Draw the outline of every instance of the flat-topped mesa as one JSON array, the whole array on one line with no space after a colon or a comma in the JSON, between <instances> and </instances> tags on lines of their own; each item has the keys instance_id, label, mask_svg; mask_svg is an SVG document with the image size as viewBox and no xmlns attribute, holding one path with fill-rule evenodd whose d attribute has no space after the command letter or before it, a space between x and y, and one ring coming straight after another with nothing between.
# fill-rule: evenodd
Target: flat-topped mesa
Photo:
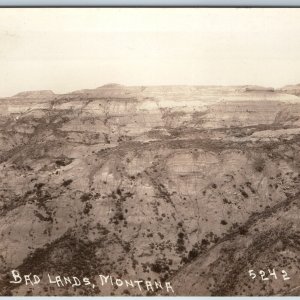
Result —
<instances>
[{"instance_id":1,"label":"flat-topped mesa","mask_svg":"<svg viewBox=\"0 0 300 300\"><path fill-rule=\"evenodd\" d=\"M114 83L110 83L93 89L85 89L73 91L70 95L74 96L75 95L80 97L95 98L104 99L102 98L109 99L116 99L114 100L123 99L129 99L133 100L137 98L140 93L141 87L136 87L126 86L119 84Z\"/></svg>"},{"instance_id":2,"label":"flat-topped mesa","mask_svg":"<svg viewBox=\"0 0 300 300\"><path fill-rule=\"evenodd\" d=\"M97 88L98 89L122 89L126 88L126 86L121 84L113 83L109 83L104 85L103 85Z\"/></svg>"},{"instance_id":3,"label":"flat-topped mesa","mask_svg":"<svg viewBox=\"0 0 300 300\"><path fill-rule=\"evenodd\" d=\"M286 93L291 94L298 96L300 96L300 84L296 84L294 85L287 85L279 89L278 91Z\"/></svg>"},{"instance_id":4,"label":"flat-topped mesa","mask_svg":"<svg viewBox=\"0 0 300 300\"><path fill-rule=\"evenodd\" d=\"M56 95L52 90L38 90L36 91L27 91L21 92L13 96L15 98L45 98L52 97Z\"/></svg>"},{"instance_id":5,"label":"flat-topped mesa","mask_svg":"<svg viewBox=\"0 0 300 300\"><path fill-rule=\"evenodd\" d=\"M115 83L109 83L111 84L106 84L96 88L86 89L76 90L70 93L73 94L85 94L98 93L102 91L108 90L112 91L116 90L119 91L128 89L129 88L124 85L123 85Z\"/></svg>"},{"instance_id":6,"label":"flat-topped mesa","mask_svg":"<svg viewBox=\"0 0 300 300\"><path fill-rule=\"evenodd\" d=\"M289 85L287 85L281 88L281 90L295 89L294 88L300 89L300 82L299 84Z\"/></svg>"},{"instance_id":7,"label":"flat-topped mesa","mask_svg":"<svg viewBox=\"0 0 300 300\"><path fill-rule=\"evenodd\" d=\"M236 90L243 92L273 92L276 90L272 87L266 87L254 85L247 85L245 86L241 86Z\"/></svg>"}]
</instances>

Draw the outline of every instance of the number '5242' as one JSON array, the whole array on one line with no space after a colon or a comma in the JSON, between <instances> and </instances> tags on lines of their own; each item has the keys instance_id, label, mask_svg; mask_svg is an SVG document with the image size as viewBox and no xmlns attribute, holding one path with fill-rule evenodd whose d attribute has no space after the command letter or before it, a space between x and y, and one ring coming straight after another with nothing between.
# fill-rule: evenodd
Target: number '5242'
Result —
<instances>
[{"instance_id":1,"label":"number '5242'","mask_svg":"<svg viewBox=\"0 0 300 300\"><path fill-rule=\"evenodd\" d=\"M289 280L290 278L285 270L277 271L276 273L275 269L270 270L269 268L267 272L266 272L262 270L259 270L256 274L254 270L249 270L249 275L252 279L259 278L264 281L269 280L270 278L274 279L278 279L281 278L284 280Z\"/></svg>"}]
</instances>

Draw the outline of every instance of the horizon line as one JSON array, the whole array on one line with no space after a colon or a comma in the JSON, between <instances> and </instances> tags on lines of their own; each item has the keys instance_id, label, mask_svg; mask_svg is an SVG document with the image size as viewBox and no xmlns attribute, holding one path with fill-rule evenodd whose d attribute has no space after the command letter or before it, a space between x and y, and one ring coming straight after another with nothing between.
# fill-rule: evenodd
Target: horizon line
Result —
<instances>
[{"instance_id":1,"label":"horizon line","mask_svg":"<svg viewBox=\"0 0 300 300\"><path fill-rule=\"evenodd\" d=\"M222 84L139 84L129 85L117 83L107 83L100 86L98 86L94 88L83 88L76 90L71 90L73 91L58 93L60 92L55 92L54 89L35 89L23 90L14 94L10 96L0 96L1 99L6 98L11 98L23 93L38 92L52 92L54 96L55 95L65 95L85 90L94 90L110 86L131 87L185 87L240 87L257 87L267 89L272 89L275 91L280 90L288 86L300 86L300 82L299 84L288 84L278 87L268 86L256 84L230 84L226 85Z\"/></svg>"}]
</instances>

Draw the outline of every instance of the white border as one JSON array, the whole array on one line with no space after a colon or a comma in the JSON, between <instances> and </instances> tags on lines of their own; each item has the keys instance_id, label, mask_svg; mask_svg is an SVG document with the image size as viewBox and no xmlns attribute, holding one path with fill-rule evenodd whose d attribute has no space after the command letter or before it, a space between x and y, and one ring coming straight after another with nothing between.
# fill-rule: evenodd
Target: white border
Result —
<instances>
[{"instance_id":1,"label":"white border","mask_svg":"<svg viewBox=\"0 0 300 300\"><path fill-rule=\"evenodd\" d=\"M217 6L226 7L300 7L300 0L0 0L0 6L37 6L41 7L52 6L58 7L63 6L81 6L79 7L88 6L109 6L111 7L116 6L137 7L174 6L178 6L182 7L187 6L191 7L196 6L200 6L213 7Z\"/></svg>"}]
</instances>

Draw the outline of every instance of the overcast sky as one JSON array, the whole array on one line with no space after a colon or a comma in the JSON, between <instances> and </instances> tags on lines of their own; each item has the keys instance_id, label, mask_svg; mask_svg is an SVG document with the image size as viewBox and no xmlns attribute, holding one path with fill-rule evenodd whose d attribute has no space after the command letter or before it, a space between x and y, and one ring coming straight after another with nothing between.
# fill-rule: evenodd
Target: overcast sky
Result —
<instances>
[{"instance_id":1,"label":"overcast sky","mask_svg":"<svg viewBox=\"0 0 300 300\"><path fill-rule=\"evenodd\" d=\"M10 96L20 91L44 89L50 89L59 94L83 88L93 88L112 82L128 85L161 85L178 84L201 85L233 85L254 84L277 87L289 84L300 83L300 9L165 9L98 9L47 9L0 9L0 96Z\"/></svg>"}]
</instances>

